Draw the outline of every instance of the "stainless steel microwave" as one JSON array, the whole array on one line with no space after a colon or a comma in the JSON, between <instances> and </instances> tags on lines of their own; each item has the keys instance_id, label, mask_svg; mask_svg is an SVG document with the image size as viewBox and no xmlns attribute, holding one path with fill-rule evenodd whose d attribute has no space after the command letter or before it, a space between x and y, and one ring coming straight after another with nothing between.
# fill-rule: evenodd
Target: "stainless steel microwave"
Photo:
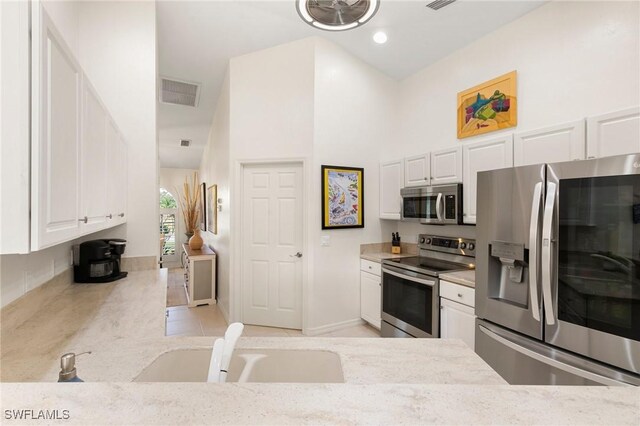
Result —
<instances>
[{"instance_id":1,"label":"stainless steel microwave","mask_svg":"<svg viewBox=\"0 0 640 426\"><path fill-rule=\"evenodd\" d=\"M454 184L450 185L429 186L415 187L409 187L401 189L402 203L401 217L403 221L418 222L424 224L462 224L462 184Z\"/></svg>"}]
</instances>

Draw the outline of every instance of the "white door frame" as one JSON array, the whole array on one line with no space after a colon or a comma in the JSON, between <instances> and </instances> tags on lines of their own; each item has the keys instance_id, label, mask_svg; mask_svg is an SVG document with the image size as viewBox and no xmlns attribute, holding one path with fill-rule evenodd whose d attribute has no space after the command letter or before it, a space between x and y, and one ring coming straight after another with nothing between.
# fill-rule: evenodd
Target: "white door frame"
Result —
<instances>
[{"instance_id":1,"label":"white door frame","mask_svg":"<svg viewBox=\"0 0 640 426\"><path fill-rule=\"evenodd\" d=\"M309 243L310 203L310 190L309 160L305 158L287 158L283 159L237 160L234 166L233 179L230 186L231 193L239 194L237 197L231 197L230 203L232 211L230 219L230 229L238 232L231 232L231 251L230 296L230 305L229 322L236 321L243 322L242 301L243 292L242 283L242 244L243 238L242 221L243 213L242 208L244 193L244 170L246 166L272 165L298 165L302 167L302 225L303 229L302 242L302 333L306 334L308 323L309 290L308 285L312 270L312 263L308 260L314 256Z\"/></svg>"}]
</instances>

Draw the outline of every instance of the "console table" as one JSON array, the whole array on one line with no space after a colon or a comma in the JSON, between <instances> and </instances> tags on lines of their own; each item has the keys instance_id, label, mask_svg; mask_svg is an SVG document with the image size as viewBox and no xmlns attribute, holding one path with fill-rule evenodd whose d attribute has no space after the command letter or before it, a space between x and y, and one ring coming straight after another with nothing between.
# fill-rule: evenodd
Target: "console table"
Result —
<instances>
[{"instance_id":1,"label":"console table","mask_svg":"<svg viewBox=\"0 0 640 426\"><path fill-rule=\"evenodd\" d=\"M184 242L183 247L185 255L185 260L184 264L185 272L185 287L188 300L188 306L191 307L207 304L211 305L216 303L215 295L216 293L216 253L205 244L200 250L193 250Z\"/></svg>"}]
</instances>

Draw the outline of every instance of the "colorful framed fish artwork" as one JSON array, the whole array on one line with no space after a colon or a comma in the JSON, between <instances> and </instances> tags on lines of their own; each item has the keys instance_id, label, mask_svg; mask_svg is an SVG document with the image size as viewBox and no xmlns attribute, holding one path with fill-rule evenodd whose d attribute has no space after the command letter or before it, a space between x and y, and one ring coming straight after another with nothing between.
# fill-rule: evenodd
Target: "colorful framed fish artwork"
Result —
<instances>
[{"instance_id":1,"label":"colorful framed fish artwork","mask_svg":"<svg viewBox=\"0 0 640 426\"><path fill-rule=\"evenodd\" d=\"M364 168L359 168L331 166L321 165L322 177L322 229L364 228Z\"/></svg>"},{"instance_id":2,"label":"colorful framed fish artwork","mask_svg":"<svg viewBox=\"0 0 640 426\"><path fill-rule=\"evenodd\" d=\"M461 139L516 126L517 122L516 70L506 74L459 93L457 97L457 137Z\"/></svg>"}]
</instances>

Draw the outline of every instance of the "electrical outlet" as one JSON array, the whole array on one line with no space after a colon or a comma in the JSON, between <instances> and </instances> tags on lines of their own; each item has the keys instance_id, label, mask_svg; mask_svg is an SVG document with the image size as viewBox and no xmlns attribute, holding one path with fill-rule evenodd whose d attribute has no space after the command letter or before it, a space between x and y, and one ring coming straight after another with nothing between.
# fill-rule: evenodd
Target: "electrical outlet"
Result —
<instances>
[{"instance_id":1,"label":"electrical outlet","mask_svg":"<svg viewBox=\"0 0 640 426\"><path fill-rule=\"evenodd\" d=\"M322 237L321 235L320 243L321 247L329 247L330 245L330 236L328 235L323 235Z\"/></svg>"}]
</instances>

